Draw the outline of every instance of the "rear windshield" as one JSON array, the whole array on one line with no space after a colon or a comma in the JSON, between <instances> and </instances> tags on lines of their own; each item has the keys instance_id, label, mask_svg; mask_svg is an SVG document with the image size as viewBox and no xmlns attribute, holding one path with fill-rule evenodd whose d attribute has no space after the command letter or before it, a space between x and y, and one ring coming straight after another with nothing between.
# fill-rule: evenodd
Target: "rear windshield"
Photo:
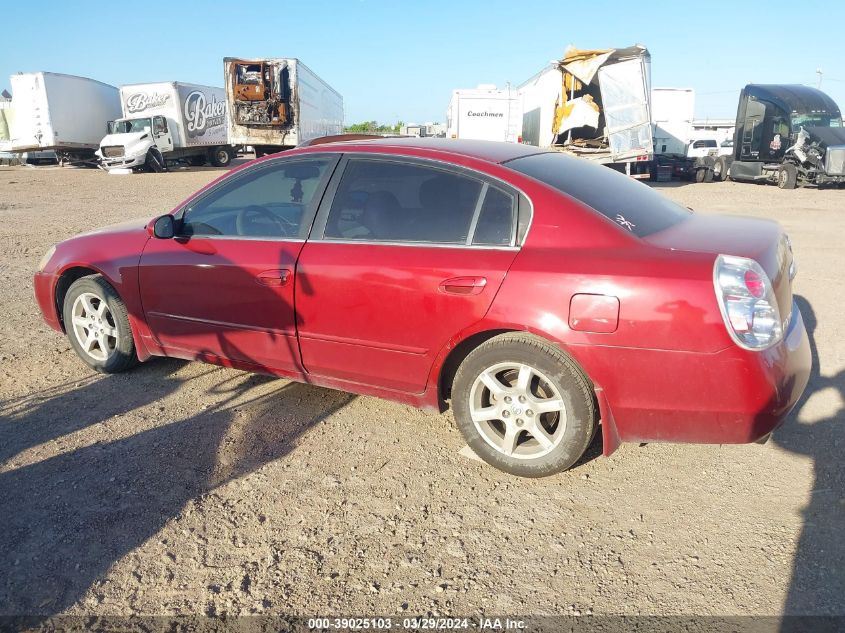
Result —
<instances>
[{"instance_id":1,"label":"rear windshield","mask_svg":"<svg viewBox=\"0 0 845 633\"><path fill-rule=\"evenodd\" d=\"M688 218L690 214L689 210L673 202L648 186L610 168L593 164L585 160L566 156L558 152L531 155L508 161L506 166L540 181L576 199L640 237L661 231Z\"/></svg>"}]
</instances>

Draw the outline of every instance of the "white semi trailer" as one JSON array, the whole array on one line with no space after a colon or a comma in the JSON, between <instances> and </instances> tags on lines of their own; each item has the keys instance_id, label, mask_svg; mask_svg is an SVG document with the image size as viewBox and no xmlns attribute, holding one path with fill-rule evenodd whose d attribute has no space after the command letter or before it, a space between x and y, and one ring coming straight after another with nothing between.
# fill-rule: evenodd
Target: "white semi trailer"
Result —
<instances>
[{"instance_id":1,"label":"white semi trailer","mask_svg":"<svg viewBox=\"0 0 845 633\"><path fill-rule=\"evenodd\" d=\"M458 89L453 91L447 113L447 138L499 141L516 143L521 141L522 114L520 94L515 90L508 89L498 89L493 85L481 85L474 89Z\"/></svg>"},{"instance_id":2,"label":"white semi trailer","mask_svg":"<svg viewBox=\"0 0 845 633\"><path fill-rule=\"evenodd\" d=\"M662 155L684 155L692 137L695 100L694 90L690 88L654 88L651 93L652 99L652 113L655 153Z\"/></svg>"},{"instance_id":3,"label":"white semi trailer","mask_svg":"<svg viewBox=\"0 0 845 633\"><path fill-rule=\"evenodd\" d=\"M120 116L121 108L118 88L88 78L49 72L11 74L12 101L11 105L14 115L9 121L9 147L12 152L28 153L54 151L60 163L94 163L96 150L106 128L107 122Z\"/></svg>"},{"instance_id":4,"label":"white semi trailer","mask_svg":"<svg viewBox=\"0 0 845 633\"><path fill-rule=\"evenodd\" d=\"M277 58L245 59L228 57L223 59L228 111L228 131L230 141L236 145L253 146L256 156L282 151L319 137L337 135L343 133L343 100L341 95L296 58Z\"/></svg>"},{"instance_id":5,"label":"white semi trailer","mask_svg":"<svg viewBox=\"0 0 845 633\"><path fill-rule=\"evenodd\" d=\"M580 50L570 46L560 61L552 62L517 88L522 96L522 142L561 151L611 167L637 178L648 178L653 151L650 93L650 55L645 47L637 45L626 48L593 50Z\"/></svg>"},{"instance_id":6,"label":"white semi trailer","mask_svg":"<svg viewBox=\"0 0 845 633\"><path fill-rule=\"evenodd\" d=\"M227 135L225 95L223 89L174 81L128 85L120 87L122 115L109 122L106 136L101 139L97 154L104 169L146 168L152 171L162 171L169 162L180 161L199 167L209 162L216 167L227 166L236 155L235 148L229 143Z\"/></svg>"}]
</instances>

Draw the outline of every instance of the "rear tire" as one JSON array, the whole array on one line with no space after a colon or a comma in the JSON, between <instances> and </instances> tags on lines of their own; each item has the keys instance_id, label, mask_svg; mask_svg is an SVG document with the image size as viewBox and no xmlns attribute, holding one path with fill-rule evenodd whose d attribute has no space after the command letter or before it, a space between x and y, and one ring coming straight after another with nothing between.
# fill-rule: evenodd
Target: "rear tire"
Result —
<instances>
[{"instance_id":1,"label":"rear tire","mask_svg":"<svg viewBox=\"0 0 845 633\"><path fill-rule=\"evenodd\" d=\"M216 167L226 167L232 162L232 154L230 149L226 147L220 146L221 147L216 147L211 150L209 156L211 164Z\"/></svg>"},{"instance_id":2,"label":"rear tire","mask_svg":"<svg viewBox=\"0 0 845 633\"><path fill-rule=\"evenodd\" d=\"M794 189L797 185L797 168L792 163L784 163L779 168L777 173L778 179L777 184L780 189Z\"/></svg>"},{"instance_id":3,"label":"rear tire","mask_svg":"<svg viewBox=\"0 0 845 633\"><path fill-rule=\"evenodd\" d=\"M542 477L558 473L571 467L584 454L596 431L596 415L593 394L589 381L577 365L559 348L538 337L521 333L509 333L490 339L471 352L459 367L453 383L452 402L458 427L471 449L487 463L510 474L526 477Z\"/></svg>"},{"instance_id":4,"label":"rear tire","mask_svg":"<svg viewBox=\"0 0 845 633\"><path fill-rule=\"evenodd\" d=\"M705 168L695 169L694 179L696 183L700 183L705 182L705 178L706 174L709 170Z\"/></svg>"},{"instance_id":5,"label":"rear tire","mask_svg":"<svg viewBox=\"0 0 845 633\"><path fill-rule=\"evenodd\" d=\"M720 156L716 158L713 168L713 176L714 180L718 182L722 182L726 180L728 175L728 169L727 162L724 156Z\"/></svg>"},{"instance_id":6,"label":"rear tire","mask_svg":"<svg viewBox=\"0 0 845 633\"><path fill-rule=\"evenodd\" d=\"M713 182L714 178L714 174L713 170L708 168L704 170L704 181L705 183L709 183Z\"/></svg>"},{"instance_id":7,"label":"rear tire","mask_svg":"<svg viewBox=\"0 0 845 633\"><path fill-rule=\"evenodd\" d=\"M101 373L117 373L130 368L138 362L126 307L114 288L100 275L93 275L79 279L70 286L65 297L62 313L66 332L71 345L79 357L92 368Z\"/></svg>"}]
</instances>

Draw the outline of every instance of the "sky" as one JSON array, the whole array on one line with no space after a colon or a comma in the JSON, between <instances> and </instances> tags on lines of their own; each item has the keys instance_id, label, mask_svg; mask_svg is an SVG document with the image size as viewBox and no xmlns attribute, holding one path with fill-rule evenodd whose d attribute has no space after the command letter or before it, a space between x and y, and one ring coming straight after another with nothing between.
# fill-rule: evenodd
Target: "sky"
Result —
<instances>
[{"instance_id":1,"label":"sky","mask_svg":"<svg viewBox=\"0 0 845 633\"><path fill-rule=\"evenodd\" d=\"M5 5L0 48L0 88L9 89L8 76L14 72L53 71L89 77L114 85L171 80L223 86L223 57L297 57L344 96L345 124L366 121L445 122L451 90L480 84L519 85L561 54L570 42L580 48L606 48L645 44L652 54L652 86L695 89L697 118L734 118L739 90L747 83L798 83L817 86L821 69L821 88L845 108L845 57L842 53L842 26L845 22L845 3L816 1L674 2L649 1L607 2L464 0L399 1L367 0L181 1L148 0L133 3L29 0Z\"/></svg>"}]
</instances>

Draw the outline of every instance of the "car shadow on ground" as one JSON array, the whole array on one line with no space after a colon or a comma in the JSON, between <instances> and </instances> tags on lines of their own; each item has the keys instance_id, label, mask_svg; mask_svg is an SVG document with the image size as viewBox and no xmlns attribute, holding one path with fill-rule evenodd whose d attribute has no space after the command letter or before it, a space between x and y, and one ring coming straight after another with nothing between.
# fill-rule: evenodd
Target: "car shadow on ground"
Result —
<instances>
[{"instance_id":1,"label":"car shadow on ground","mask_svg":"<svg viewBox=\"0 0 845 633\"><path fill-rule=\"evenodd\" d=\"M808 332L812 354L812 368L808 386L789 421L773 435L773 440L779 447L812 460L814 471L814 480L809 502L803 512L802 529L794 559L792 576L784 608L784 615L845 615L845 511L845 461L841 458L845 447L845 408L841 408L832 416L802 425L796 421L812 394L833 388L845 402L845 370L831 377L821 375L818 351L814 337L817 322L813 308L804 297L796 296L795 300L801 311Z\"/></svg>"},{"instance_id":2,"label":"car shadow on ground","mask_svg":"<svg viewBox=\"0 0 845 633\"><path fill-rule=\"evenodd\" d=\"M0 444L4 449L4 462L0 460L0 570L0 615L50 615L60 613L78 601L116 562L156 534L191 501L290 453L303 433L354 399L354 395L270 378L211 369L215 383L208 389L210 406L200 413L171 421L161 421L160 400L185 385L187 379L177 376L181 361L156 360L125 376L106 376L70 385L13 410L14 403L0 403ZM131 410L150 421L145 430L123 437L109 430L109 421ZM37 446L86 427L86 446L69 442L50 449L49 456L39 461ZM17 466L7 460L29 448ZM92 441L91 429L100 423L104 425Z\"/></svg>"}]
</instances>

